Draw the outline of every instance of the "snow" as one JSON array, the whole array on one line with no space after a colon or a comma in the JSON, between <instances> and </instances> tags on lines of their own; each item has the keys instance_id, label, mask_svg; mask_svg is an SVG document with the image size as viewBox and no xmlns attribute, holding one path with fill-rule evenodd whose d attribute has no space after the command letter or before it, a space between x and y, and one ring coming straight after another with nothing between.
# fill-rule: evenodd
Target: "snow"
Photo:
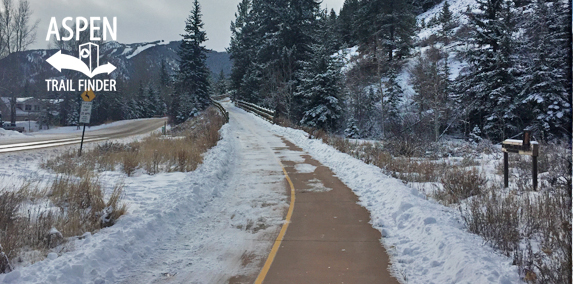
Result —
<instances>
[{"instance_id":1,"label":"snow","mask_svg":"<svg viewBox=\"0 0 573 284\"><path fill-rule=\"evenodd\" d=\"M275 157L302 163L294 169L300 172L309 173L315 170L315 166L304 163L303 155L308 154L329 168L358 195L360 202L371 214L371 224L382 233L381 243L391 256L391 272L405 283L521 283L517 271L510 258L498 254L478 236L466 231L458 211L427 199L425 195L382 173L380 168L369 165L340 152L316 139L310 139L304 131L276 126L227 104L232 115L231 121L220 130L222 140L204 155L204 162L196 171L188 173L139 174L130 178L119 172L103 172L99 178L108 190L119 180L124 180L128 214L120 218L116 225L72 240L68 245L69 252L49 251L46 259L30 265L18 267L15 271L0 276L0 283L146 283L171 281L181 283L224 283L232 276L256 274L283 222L283 213L288 205L282 170ZM38 168L38 163L61 150L47 149L0 156L0 180L14 176L27 177L31 180L42 180L53 175ZM311 181L309 191L329 191L321 181ZM282 136L305 151L291 151L277 135ZM253 259L252 263L242 264L245 258Z\"/></svg>"},{"instance_id":2,"label":"snow","mask_svg":"<svg viewBox=\"0 0 573 284\"><path fill-rule=\"evenodd\" d=\"M317 167L309 164L296 164L295 166L295 170L300 173L311 173L315 171L316 168Z\"/></svg>"},{"instance_id":3,"label":"snow","mask_svg":"<svg viewBox=\"0 0 573 284\"><path fill-rule=\"evenodd\" d=\"M130 59L135 56L147 49L153 47L157 45L155 44L148 44L146 45L138 46L133 53L125 57L128 59Z\"/></svg>"},{"instance_id":4,"label":"snow","mask_svg":"<svg viewBox=\"0 0 573 284\"><path fill-rule=\"evenodd\" d=\"M358 46L354 46L354 47L344 49L333 55L341 59L343 66L341 69L342 74L343 73L347 73L346 72L353 68L356 63L352 61L352 60L360 55L358 51Z\"/></svg>"},{"instance_id":5,"label":"snow","mask_svg":"<svg viewBox=\"0 0 573 284\"><path fill-rule=\"evenodd\" d=\"M108 190L119 180L124 180L125 199L128 203L128 214L122 217L114 226L72 240L67 246L71 251L60 253L60 247L49 252L46 259L27 266L19 267L13 272L0 276L0 283L132 283L172 281L183 283L222 283L237 275L256 275L259 269L258 264L265 259L276 234L284 222L283 215L288 205L282 170L270 146L274 146L280 154L295 158L295 154L277 137L269 133L257 133L247 125L236 123L224 125L220 132L223 139L204 155L204 162L196 171L188 173L164 173L151 176L146 174L130 177L118 172L103 172L99 178ZM38 168L39 162L66 149L47 149L49 150L24 152L0 156L0 179L36 175L35 180L44 180L52 175ZM246 264L244 258L252 259Z\"/></svg>"},{"instance_id":6,"label":"snow","mask_svg":"<svg viewBox=\"0 0 573 284\"><path fill-rule=\"evenodd\" d=\"M425 195L414 189L408 187L401 181L384 175L380 168L362 162L338 151L318 140L309 139L305 132L273 125L253 116L258 128L269 128L275 133L286 138L301 148L324 165L328 167L348 186L356 193L360 200L360 204L370 211L372 226L379 230L383 237L381 241L391 256L392 270L397 277L408 283L498 283L502 284L521 283L516 266L512 266L512 260L495 252L491 247L487 246L482 238L468 232L464 226L458 211L427 199Z\"/></svg>"},{"instance_id":7,"label":"snow","mask_svg":"<svg viewBox=\"0 0 573 284\"><path fill-rule=\"evenodd\" d=\"M19 138L24 137L27 135L17 132L18 131L6 130L0 127L0 136L2 139L10 137L15 137Z\"/></svg>"},{"instance_id":8,"label":"snow","mask_svg":"<svg viewBox=\"0 0 573 284\"><path fill-rule=\"evenodd\" d=\"M310 187L307 189L305 189L305 191L312 192L324 192L331 191L332 189L325 186L321 180L314 178L316 179L313 179L309 180L307 184Z\"/></svg>"},{"instance_id":9,"label":"snow","mask_svg":"<svg viewBox=\"0 0 573 284\"><path fill-rule=\"evenodd\" d=\"M468 22L467 16L463 15L469 5L472 9L478 6L476 0L448 0L450 10L453 14L453 18L458 18L459 23L463 24ZM438 17L440 13L443 8L445 1L435 6L429 10L417 16L417 21L419 25L423 18L426 24L434 17ZM441 27L438 25L430 28L424 28L417 34L420 39L426 38L433 34L437 34L437 30Z\"/></svg>"}]
</instances>

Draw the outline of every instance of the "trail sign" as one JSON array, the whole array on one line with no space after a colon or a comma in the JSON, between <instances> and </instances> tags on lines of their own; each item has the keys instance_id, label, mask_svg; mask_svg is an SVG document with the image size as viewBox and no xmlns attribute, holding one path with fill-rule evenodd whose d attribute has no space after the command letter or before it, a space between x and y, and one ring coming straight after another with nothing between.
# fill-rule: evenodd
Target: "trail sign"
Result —
<instances>
[{"instance_id":1,"label":"trail sign","mask_svg":"<svg viewBox=\"0 0 573 284\"><path fill-rule=\"evenodd\" d=\"M523 134L524 134L523 140L506 139L502 143L502 150L504 154L504 187L507 188L509 179L508 160L508 153L517 153L521 155L527 155L532 156L532 175L533 187L536 191L538 182L537 181L538 170L537 169L537 159L539 155L539 144L535 141L531 141L531 130L524 130Z\"/></svg>"},{"instance_id":2,"label":"trail sign","mask_svg":"<svg viewBox=\"0 0 573 284\"><path fill-rule=\"evenodd\" d=\"M90 101L84 101L81 106L80 117L79 123L89 123L90 121L91 116L92 106L93 103Z\"/></svg>"},{"instance_id":3,"label":"trail sign","mask_svg":"<svg viewBox=\"0 0 573 284\"><path fill-rule=\"evenodd\" d=\"M86 102L91 102L95 97L95 93L90 89L81 94L82 99Z\"/></svg>"}]
</instances>

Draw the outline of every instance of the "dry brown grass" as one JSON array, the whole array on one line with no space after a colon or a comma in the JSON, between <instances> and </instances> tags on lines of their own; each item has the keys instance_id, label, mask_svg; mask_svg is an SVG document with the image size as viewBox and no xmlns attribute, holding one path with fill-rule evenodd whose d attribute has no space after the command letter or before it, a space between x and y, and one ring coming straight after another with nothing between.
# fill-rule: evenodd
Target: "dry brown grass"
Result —
<instances>
[{"instance_id":1,"label":"dry brown grass","mask_svg":"<svg viewBox=\"0 0 573 284\"><path fill-rule=\"evenodd\" d=\"M36 251L45 256L49 250L64 243L68 238L80 236L86 232L95 232L102 228L114 224L118 218L126 213L127 206L122 200L123 185L116 185L106 202L104 192L101 185L91 172L85 172L83 176L78 177L67 174L60 175L46 188L42 188L37 184L28 183L15 188L3 188L0 192L0 272L8 272L12 270L13 263L23 251Z\"/></svg>"},{"instance_id":2,"label":"dry brown grass","mask_svg":"<svg viewBox=\"0 0 573 284\"><path fill-rule=\"evenodd\" d=\"M94 149L87 151L80 157L76 157L74 152L69 152L57 158L44 162L43 167L59 173L80 175L80 171L106 171L120 168L127 176L131 176L136 170L141 169L148 174L156 174L160 172L170 172L177 171L186 172L195 170L202 161L202 154L215 145L220 138L218 131L224 123L224 119L215 108L209 108L199 116L173 128L171 136L152 135L140 141L127 144L108 142L98 145Z\"/></svg>"},{"instance_id":3,"label":"dry brown grass","mask_svg":"<svg viewBox=\"0 0 573 284\"><path fill-rule=\"evenodd\" d=\"M467 205L467 209L462 209L462 214L469 231L477 234L481 236L494 247L504 253L505 255L510 256L518 247L520 239L519 228L519 205L514 194L502 195L497 190L492 188L485 194L477 196L470 200Z\"/></svg>"},{"instance_id":4,"label":"dry brown grass","mask_svg":"<svg viewBox=\"0 0 573 284\"><path fill-rule=\"evenodd\" d=\"M434 198L446 204L452 204L457 203L472 196L481 195L484 193L487 185L487 180L484 174L479 172L479 170L475 168L466 169L457 167L449 167L440 179L440 181L444 189L436 191Z\"/></svg>"},{"instance_id":5,"label":"dry brown grass","mask_svg":"<svg viewBox=\"0 0 573 284\"><path fill-rule=\"evenodd\" d=\"M387 174L400 179L406 182L435 182L439 181L441 175L449 166L447 163L425 159L405 157L396 157L389 153L383 145L379 143L354 143L347 139L332 136L324 140L338 150L361 160L366 163L380 167Z\"/></svg>"}]
</instances>

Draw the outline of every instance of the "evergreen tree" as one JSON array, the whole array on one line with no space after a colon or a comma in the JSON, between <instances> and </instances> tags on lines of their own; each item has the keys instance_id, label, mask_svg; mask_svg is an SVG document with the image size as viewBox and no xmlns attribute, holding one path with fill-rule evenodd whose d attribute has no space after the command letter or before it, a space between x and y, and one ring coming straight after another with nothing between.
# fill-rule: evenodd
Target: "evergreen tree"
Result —
<instances>
[{"instance_id":1,"label":"evergreen tree","mask_svg":"<svg viewBox=\"0 0 573 284\"><path fill-rule=\"evenodd\" d=\"M342 42L339 37L338 32L338 17L332 8L329 15L326 19L326 23L325 27L321 32L328 34L328 42L322 43L327 47L330 54L334 54L340 50L342 46Z\"/></svg>"},{"instance_id":2,"label":"evergreen tree","mask_svg":"<svg viewBox=\"0 0 573 284\"><path fill-rule=\"evenodd\" d=\"M173 93L173 79L168 70L167 64L164 59L161 62L161 67L159 76L158 89L158 96L161 101L161 104L158 109L160 115L166 115L170 106L173 105L171 101Z\"/></svg>"},{"instance_id":3,"label":"evergreen tree","mask_svg":"<svg viewBox=\"0 0 573 284\"><path fill-rule=\"evenodd\" d=\"M386 123L391 123L397 121L399 113L398 107L403 95L403 91L401 87L397 81L397 75L396 71L393 67L390 71L389 75L382 98L382 105L384 118L386 121Z\"/></svg>"},{"instance_id":4,"label":"evergreen tree","mask_svg":"<svg viewBox=\"0 0 573 284\"><path fill-rule=\"evenodd\" d=\"M356 119L355 121L354 117L351 117L348 121L347 125L348 125L346 129L344 131L345 136L348 138L360 138L360 130L358 129Z\"/></svg>"},{"instance_id":5,"label":"evergreen tree","mask_svg":"<svg viewBox=\"0 0 573 284\"><path fill-rule=\"evenodd\" d=\"M360 7L359 0L345 0L343 6L340 11L339 16L337 20L337 24L338 36L342 44L344 44L348 47L354 46L358 44L357 28L356 18L358 11Z\"/></svg>"},{"instance_id":6,"label":"evergreen tree","mask_svg":"<svg viewBox=\"0 0 573 284\"><path fill-rule=\"evenodd\" d=\"M440 12L438 19L441 25L439 32L442 39L443 39L444 43L448 44L450 39L451 38L453 34L453 30L456 26L456 22L453 17L448 1L445 1Z\"/></svg>"},{"instance_id":7,"label":"evergreen tree","mask_svg":"<svg viewBox=\"0 0 573 284\"><path fill-rule=\"evenodd\" d=\"M162 58L161 63L159 78L159 85L162 87L167 87L171 86L172 82L172 79L167 69L167 65L164 59L163 60Z\"/></svg>"},{"instance_id":8,"label":"evergreen tree","mask_svg":"<svg viewBox=\"0 0 573 284\"><path fill-rule=\"evenodd\" d=\"M238 11L235 14L235 21L231 23L231 40L227 51L234 63L231 70L230 81L230 88L232 91L231 98L235 99L239 98L246 101L254 102L255 100L251 97L252 91L248 91L250 84L256 83L246 78L251 77L255 68L254 63L255 49L254 22L253 24L254 12L251 12L252 4L251 0L242 0L237 7Z\"/></svg>"},{"instance_id":9,"label":"evergreen tree","mask_svg":"<svg viewBox=\"0 0 573 284\"><path fill-rule=\"evenodd\" d=\"M146 95L147 93L146 106L146 117L152 117L156 115L162 115L163 113L161 112L162 106L162 102L158 94L155 90L151 84L149 84L147 90Z\"/></svg>"},{"instance_id":10,"label":"evergreen tree","mask_svg":"<svg viewBox=\"0 0 573 284\"><path fill-rule=\"evenodd\" d=\"M298 73L303 68L303 64L309 60L312 55L312 47L319 14L319 3L314 0L290 0L288 1L265 1L268 9L262 20L262 26L265 32L257 61L262 67L263 80L261 86L261 96L272 99L272 104L290 119L299 122L303 115L302 98L294 95L300 83ZM275 22L279 26L274 26Z\"/></svg>"},{"instance_id":11,"label":"evergreen tree","mask_svg":"<svg viewBox=\"0 0 573 284\"><path fill-rule=\"evenodd\" d=\"M399 58L407 55L412 45L412 38L414 34L416 23L415 17L412 12L412 8L409 2L405 0L363 0L359 11L358 20L359 24L357 27L360 41L364 47L368 47L377 58L380 49L387 54L387 61L393 61L395 51Z\"/></svg>"},{"instance_id":12,"label":"evergreen tree","mask_svg":"<svg viewBox=\"0 0 573 284\"><path fill-rule=\"evenodd\" d=\"M341 84L340 65L332 55L329 43L333 34L327 33L318 33L316 42L321 42L312 46L312 56L310 60L305 62L303 70L299 74L301 83L298 87L297 97L301 97L304 111L300 123L306 125L330 131L336 130L338 120L341 116L342 111L340 98L341 90ZM322 20L319 23L319 28L328 25L328 20L324 12Z\"/></svg>"},{"instance_id":13,"label":"evergreen tree","mask_svg":"<svg viewBox=\"0 0 573 284\"><path fill-rule=\"evenodd\" d=\"M218 95L224 95L227 91L227 80L224 73L222 69L221 70L219 76L216 83L215 89L215 93Z\"/></svg>"},{"instance_id":14,"label":"evergreen tree","mask_svg":"<svg viewBox=\"0 0 573 284\"><path fill-rule=\"evenodd\" d=\"M376 91L376 93L372 87L361 88L359 85L357 90L352 86L345 100L346 108L350 119L347 123L349 128L353 123L359 131L359 135L355 138L372 136L378 134L377 127L380 123L380 114L381 112L377 105L381 100L380 92Z\"/></svg>"},{"instance_id":15,"label":"evergreen tree","mask_svg":"<svg viewBox=\"0 0 573 284\"><path fill-rule=\"evenodd\" d=\"M550 2L543 0L537 0L534 5L534 11L526 24L525 43L525 64L526 69L521 79L521 85L526 87L521 93L520 102L516 107L520 110L520 117L527 125L541 132L543 138L554 135L561 136L571 135L571 83L568 70L572 70L568 64L571 58L570 43L570 11L562 1Z\"/></svg>"},{"instance_id":16,"label":"evergreen tree","mask_svg":"<svg viewBox=\"0 0 573 284\"><path fill-rule=\"evenodd\" d=\"M470 128L478 125L483 134L496 141L502 140L509 134L513 135L520 131L515 123L518 119L511 107L516 94L518 93L515 78L520 75L515 67L515 58L514 54L515 44L512 36L515 30L515 21L511 7L511 2L504 0L478 0L479 11L468 14L472 33L471 42L475 47L468 50L465 57L469 64L469 72L458 77L458 93L463 103L468 107L470 123Z\"/></svg>"},{"instance_id":17,"label":"evergreen tree","mask_svg":"<svg viewBox=\"0 0 573 284\"><path fill-rule=\"evenodd\" d=\"M204 109L210 104L209 93L209 72L206 65L206 59L207 49L203 44L207 39L206 34L203 28L202 16L198 0L194 0L191 13L186 21L185 32L182 36L183 37L178 54L180 58L175 96L173 104L172 115L175 123L181 123L194 116L200 111Z\"/></svg>"}]
</instances>

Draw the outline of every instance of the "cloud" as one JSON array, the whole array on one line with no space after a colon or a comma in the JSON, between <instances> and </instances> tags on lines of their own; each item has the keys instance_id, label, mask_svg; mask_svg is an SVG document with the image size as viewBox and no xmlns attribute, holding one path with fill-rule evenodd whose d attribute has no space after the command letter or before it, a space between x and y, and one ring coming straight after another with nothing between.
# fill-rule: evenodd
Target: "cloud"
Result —
<instances>
[{"instance_id":1,"label":"cloud","mask_svg":"<svg viewBox=\"0 0 573 284\"><path fill-rule=\"evenodd\" d=\"M32 21L41 20L38 27L36 43L31 48L46 48L48 44L45 40L51 16L56 18L59 25L64 17L109 17L107 18L117 17L118 41L124 43L145 42L159 40L171 41L180 39L184 29L185 21L192 8L192 0L165 0L161 1L153 0L84 0L80 1L74 0L29 0L33 13ZM230 37L229 26L234 17L239 0L200 0L202 12L208 39L206 46L211 49L222 51L228 46ZM339 10L344 0L324 0L322 6Z\"/></svg>"}]
</instances>

